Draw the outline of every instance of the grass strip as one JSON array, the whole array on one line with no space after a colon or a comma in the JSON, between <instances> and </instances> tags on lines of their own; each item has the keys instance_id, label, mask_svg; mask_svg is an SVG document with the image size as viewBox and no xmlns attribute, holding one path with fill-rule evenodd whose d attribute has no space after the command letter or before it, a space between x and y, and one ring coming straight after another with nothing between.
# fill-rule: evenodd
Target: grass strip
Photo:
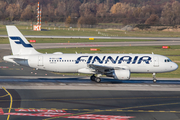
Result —
<instances>
[{"instance_id":1,"label":"grass strip","mask_svg":"<svg viewBox=\"0 0 180 120\"><path fill-rule=\"evenodd\" d=\"M27 40L36 40L36 43L80 43L84 42L82 43L87 42L130 42L134 41L132 42L145 41L153 41L151 40L145 40L129 39L130 40L126 39L100 39L90 40L87 38L88 39L83 38L77 39L79 38L75 39L77 38L27 38ZM0 44L9 44L9 42L8 38L2 38L4 37L0 38Z\"/></svg>"},{"instance_id":2,"label":"grass strip","mask_svg":"<svg viewBox=\"0 0 180 120\"><path fill-rule=\"evenodd\" d=\"M152 31L141 30L137 31L123 31L119 29L106 29L88 28L67 28L49 27L44 27L42 26L43 31L32 31L34 30L30 29L30 26L21 26L17 25L18 29L24 34L22 35L43 35L66 36L115 36L132 37L180 37L180 35L178 31L160 31L156 30ZM0 25L0 34L3 35L7 35L6 29L5 25Z\"/></svg>"}]
</instances>

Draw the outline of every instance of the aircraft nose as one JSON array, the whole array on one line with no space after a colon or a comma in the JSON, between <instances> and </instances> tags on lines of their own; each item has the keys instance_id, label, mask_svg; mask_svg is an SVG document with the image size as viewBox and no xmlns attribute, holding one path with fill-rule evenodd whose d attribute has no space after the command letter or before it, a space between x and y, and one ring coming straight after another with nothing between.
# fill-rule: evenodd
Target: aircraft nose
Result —
<instances>
[{"instance_id":1,"label":"aircraft nose","mask_svg":"<svg viewBox=\"0 0 180 120\"><path fill-rule=\"evenodd\" d=\"M175 63L174 62L171 66L172 69L174 70L178 69L178 65Z\"/></svg>"}]
</instances>

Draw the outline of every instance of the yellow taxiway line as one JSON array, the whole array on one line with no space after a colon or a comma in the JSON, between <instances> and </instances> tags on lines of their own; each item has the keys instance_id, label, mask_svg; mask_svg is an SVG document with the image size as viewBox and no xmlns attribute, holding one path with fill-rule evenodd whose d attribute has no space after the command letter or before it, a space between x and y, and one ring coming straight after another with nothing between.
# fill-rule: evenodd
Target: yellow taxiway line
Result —
<instances>
[{"instance_id":1,"label":"yellow taxiway line","mask_svg":"<svg viewBox=\"0 0 180 120\"><path fill-rule=\"evenodd\" d=\"M10 96L10 105L8 113L10 113L12 108L13 99L11 94L7 91L5 87L1 87L8 93L6 94ZM10 116L11 115L8 115L7 120L9 120Z\"/></svg>"}]
</instances>

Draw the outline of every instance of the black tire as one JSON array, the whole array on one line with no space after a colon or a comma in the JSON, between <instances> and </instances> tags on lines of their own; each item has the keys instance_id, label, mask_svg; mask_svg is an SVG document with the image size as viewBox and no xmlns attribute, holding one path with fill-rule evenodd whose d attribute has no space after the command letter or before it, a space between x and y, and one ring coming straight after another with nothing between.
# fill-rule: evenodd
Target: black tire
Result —
<instances>
[{"instance_id":1,"label":"black tire","mask_svg":"<svg viewBox=\"0 0 180 120\"><path fill-rule=\"evenodd\" d=\"M91 81L95 81L96 76L93 75L90 77Z\"/></svg>"},{"instance_id":2,"label":"black tire","mask_svg":"<svg viewBox=\"0 0 180 120\"><path fill-rule=\"evenodd\" d=\"M154 78L153 83L156 83L157 80L155 79Z\"/></svg>"},{"instance_id":3,"label":"black tire","mask_svg":"<svg viewBox=\"0 0 180 120\"><path fill-rule=\"evenodd\" d=\"M99 83L101 82L101 78L97 77L96 76L95 80L98 84Z\"/></svg>"}]
</instances>

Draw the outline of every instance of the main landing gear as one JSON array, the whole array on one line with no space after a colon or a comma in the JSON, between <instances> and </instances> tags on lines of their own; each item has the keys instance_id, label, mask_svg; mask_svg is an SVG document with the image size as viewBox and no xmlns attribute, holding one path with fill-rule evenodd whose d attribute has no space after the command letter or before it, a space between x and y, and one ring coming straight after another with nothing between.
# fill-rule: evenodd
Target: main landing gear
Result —
<instances>
[{"instance_id":1,"label":"main landing gear","mask_svg":"<svg viewBox=\"0 0 180 120\"><path fill-rule=\"evenodd\" d=\"M157 74L155 73L153 73L153 81L155 84L157 80L155 75Z\"/></svg>"},{"instance_id":2,"label":"main landing gear","mask_svg":"<svg viewBox=\"0 0 180 120\"><path fill-rule=\"evenodd\" d=\"M98 74L96 78L95 74L93 74L90 78L91 80L96 82L99 83L101 82L101 79L99 75Z\"/></svg>"}]
</instances>

